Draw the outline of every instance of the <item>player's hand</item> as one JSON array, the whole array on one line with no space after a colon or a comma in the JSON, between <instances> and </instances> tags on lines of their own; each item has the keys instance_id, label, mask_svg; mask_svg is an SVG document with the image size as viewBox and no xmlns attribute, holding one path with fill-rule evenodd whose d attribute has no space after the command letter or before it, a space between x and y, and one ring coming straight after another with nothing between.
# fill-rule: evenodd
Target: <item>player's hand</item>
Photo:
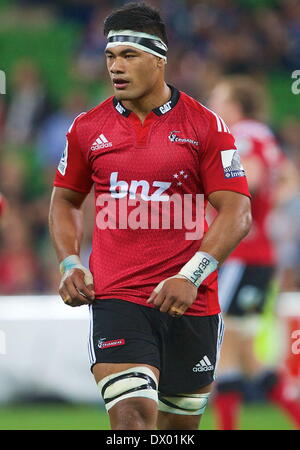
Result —
<instances>
[{"instance_id":1,"label":"player's hand","mask_svg":"<svg viewBox=\"0 0 300 450\"><path fill-rule=\"evenodd\" d=\"M65 304L74 307L89 304L93 302L95 298L95 294L93 282L93 277L91 273L87 268L83 270L78 268L73 268L65 272L61 280L59 288L59 292Z\"/></svg>"},{"instance_id":2,"label":"player's hand","mask_svg":"<svg viewBox=\"0 0 300 450\"><path fill-rule=\"evenodd\" d=\"M178 278L175 276L162 281L153 291L147 301L148 304L152 303L155 307L161 311L169 314L173 317L181 317L185 312L193 303L197 296L198 289L190 280L183 278Z\"/></svg>"}]
</instances>

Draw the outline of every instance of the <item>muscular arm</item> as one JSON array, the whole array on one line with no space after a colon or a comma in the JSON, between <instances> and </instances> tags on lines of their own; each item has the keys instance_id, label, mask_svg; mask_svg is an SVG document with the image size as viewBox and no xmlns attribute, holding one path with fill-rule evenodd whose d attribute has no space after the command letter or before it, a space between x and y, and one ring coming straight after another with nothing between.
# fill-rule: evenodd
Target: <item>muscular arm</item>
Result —
<instances>
[{"instance_id":1,"label":"muscular arm","mask_svg":"<svg viewBox=\"0 0 300 450\"><path fill-rule=\"evenodd\" d=\"M227 257L244 237L248 234L251 224L251 216L250 199L244 195L235 192L227 191L217 191L209 195L209 201L213 207L217 210L218 214L203 239L199 250L206 252L213 256L219 263L223 263Z\"/></svg>"},{"instance_id":2,"label":"muscular arm","mask_svg":"<svg viewBox=\"0 0 300 450\"><path fill-rule=\"evenodd\" d=\"M83 232L82 215L81 207L87 194L78 193L69 189L54 187L50 204L49 225L50 232L58 258L60 262L70 255L79 255L80 251L80 246ZM90 281L87 283L92 277L88 270L83 267L70 269L64 274L59 288L59 292L65 303L71 306L79 306L83 304L89 304L94 298L94 288Z\"/></svg>"},{"instance_id":3,"label":"muscular arm","mask_svg":"<svg viewBox=\"0 0 300 450\"><path fill-rule=\"evenodd\" d=\"M82 217L82 212L81 207L85 199L86 195L69 189L54 187L51 198L49 218L49 226L50 232L58 258L60 262L69 255L74 254L79 255L82 236L83 232Z\"/></svg>"}]
</instances>

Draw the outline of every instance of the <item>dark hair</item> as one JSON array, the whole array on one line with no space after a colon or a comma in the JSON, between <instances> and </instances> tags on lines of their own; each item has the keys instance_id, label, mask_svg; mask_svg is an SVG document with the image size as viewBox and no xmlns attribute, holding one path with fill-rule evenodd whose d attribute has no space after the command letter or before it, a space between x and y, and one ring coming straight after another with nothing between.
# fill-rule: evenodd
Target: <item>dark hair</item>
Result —
<instances>
[{"instance_id":1,"label":"dark hair","mask_svg":"<svg viewBox=\"0 0 300 450\"><path fill-rule=\"evenodd\" d=\"M145 3L129 3L119 9L113 11L104 21L104 34L106 37L111 30L129 30L143 32L155 35L161 38L164 43L168 46L168 40L165 25L158 10Z\"/></svg>"}]
</instances>

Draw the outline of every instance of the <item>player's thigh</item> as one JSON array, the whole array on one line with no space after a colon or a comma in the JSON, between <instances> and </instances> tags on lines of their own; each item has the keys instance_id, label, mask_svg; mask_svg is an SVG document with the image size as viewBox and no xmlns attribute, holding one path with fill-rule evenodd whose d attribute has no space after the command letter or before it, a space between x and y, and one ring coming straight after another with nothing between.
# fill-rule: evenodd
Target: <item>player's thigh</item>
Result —
<instances>
[{"instance_id":1,"label":"player's thigh","mask_svg":"<svg viewBox=\"0 0 300 450\"><path fill-rule=\"evenodd\" d=\"M202 415L209 400L210 392L215 376L223 334L223 322L221 314L203 317L185 316L181 318L170 319L168 333L163 351L163 362L159 386L159 414L158 427L162 429L197 429Z\"/></svg>"},{"instance_id":2,"label":"player's thigh","mask_svg":"<svg viewBox=\"0 0 300 450\"><path fill-rule=\"evenodd\" d=\"M169 412L159 411L158 413L157 428L163 430L195 430L199 429L202 414L196 414L194 415L181 413L183 414L173 414ZM203 387L193 392L184 394L188 397L185 398L195 398L194 395L204 395L204 403L202 400L203 409L205 408L208 401L208 394L212 391L213 383Z\"/></svg>"},{"instance_id":3,"label":"player's thigh","mask_svg":"<svg viewBox=\"0 0 300 450\"><path fill-rule=\"evenodd\" d=\"M153 327L152 323L153 319L150 309L130 302L118 299L106 299L102 300L96 300L90 307L90 326L89 345L88 345L91 367L97 381L101 377L103 378L111 373L115 373L115 367L127 367L127 365L139 365L152 366L159 370L160 368L160 361L159 344L153 331Z\"/></svg>"},{"instance_id":4,"label":"player's thigh","mask_svg":"<svg viewBox=\"0 0 300 450\"><path fill-rule=\"evenodd\" d=\"M196 392L197 390L209 385L214 381L223 337L224 325L221 313L209 316L189 316L185 315L180 318L174 318L170 317L167 334L163 343L162 352L162 368L160 376L159 388L159 392L163 394L178 394L186 392Z\"/></svg>"},{"instance_id":5,"label":"player's thigh","mask_svg":"<svg viewBox=\"0 0 300 450\"><path fill-rule=\"evenodd\" d=\"M90 308L91 316L90 329L89 350L91 361L91 368L111 421L118 425L117 422L123 421L129 417L139 413L149 419L157 410L157 390L159 379L160 358L158 346L152 328L153 315L148 308L118 299L98 300Z\"/></svg>"}]
</instances>

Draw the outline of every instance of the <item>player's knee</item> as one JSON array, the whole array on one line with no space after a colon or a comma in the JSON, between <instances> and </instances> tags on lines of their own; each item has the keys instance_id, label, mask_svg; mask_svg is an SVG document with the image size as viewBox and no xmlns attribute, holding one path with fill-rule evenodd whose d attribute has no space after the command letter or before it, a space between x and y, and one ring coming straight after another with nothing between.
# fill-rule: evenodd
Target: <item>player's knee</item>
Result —
<instances>
[{"instance_id":1,"label":"player's knee","mask_svg":"<svg viewBox=\"0 0 300 450\"><path fill-rule=\"evenodd\" d=\"M109 410L110 418L114 429L129 429L131 430L138 429L142 430L151 429L155 428L157 413L157 403L148 399L140 398L136 398L134 399L129 399L121 401Z\"/></svg>"},{"instance_id":2,"label":"player's knee","mask_svg":"<svg viewBox=\"0 0 300 450\"><path fill-rule=\"evenodd\" d=\"M157 397L157 389L158 383L154 373L150 368L143 366L137 366L108 376L101 380L98 384L101 394L105 403L106 408L109 413L115 429L146 429L151 428L156 418L158 398Z\"/></svg>"}]
</instances>

